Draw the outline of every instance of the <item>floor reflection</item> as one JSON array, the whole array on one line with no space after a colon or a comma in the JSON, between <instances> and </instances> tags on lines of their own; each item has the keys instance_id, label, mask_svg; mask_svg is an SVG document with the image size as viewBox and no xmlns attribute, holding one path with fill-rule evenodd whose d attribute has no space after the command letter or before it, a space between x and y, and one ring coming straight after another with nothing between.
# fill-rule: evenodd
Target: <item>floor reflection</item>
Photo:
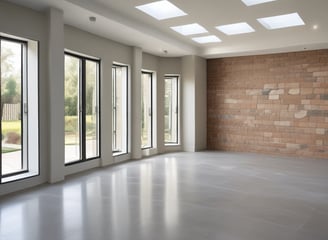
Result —
<instances>
[{"instance_id":1,"label":"floor reflection","mask_svg":"<svg viewBox=\"0 0 328 240\"><path fill-rule=\"evenodd\" d=\"M245 155L205 152L207 153L172 153L117 165L88 172L83 175L72 177L61 183L44 186L0 199L0 240L164 240L235 239L252 240L275 239L288 240L292 239L303 240L313 239L318 240L326 240L328 235L326 223L328 219L328 206L327 202L328 190L328 162L264 157L260 155Z\"/></svg>"},{"instance_id":2,"label":"floor reflection","mask_svg":"<svg viewBox=\"0 0 328 240\"><path fill-rule=\"evenodd\" d=\"M143 231L147 231L147 230L151 224L152 214L152 205L153 199L152 186L153 182L152 175L152 165L148 163L146 163L141 165L140 170L140 203L139 207L140 215L141 227Z\"/></svg>"},{"instance_id":3,"label":"floor reflection","mask_svg":"<svg viewBox=\"0 0 328 240\"><path fill-rule=\"evenodd\" d=\"M178 198L178 188L177 167L177 163L175 159L170 158L166 158L165 161L165 210L164 214L166 227L170 229L173 228L177 227L179 213Z\"/></svg>"}]
</instances>

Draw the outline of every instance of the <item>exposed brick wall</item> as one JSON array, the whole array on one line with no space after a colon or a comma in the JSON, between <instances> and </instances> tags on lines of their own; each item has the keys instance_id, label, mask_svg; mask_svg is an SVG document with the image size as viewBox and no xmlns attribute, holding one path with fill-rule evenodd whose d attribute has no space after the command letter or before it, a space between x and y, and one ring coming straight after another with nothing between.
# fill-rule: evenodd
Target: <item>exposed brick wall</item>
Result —
<instances>
[{"instance_id":1,"label":"exposed brick wall","mask_svg":"<svg viewBox=\"0 0 328 240\"><path fill-rule=\"evenodd\" d=\"M265 153L320 158L328 158L328 50L302 52L217 59L210 59L207 63L207 98L208 103L207 138L208 149Z\"/></svg>"}]
</instances>

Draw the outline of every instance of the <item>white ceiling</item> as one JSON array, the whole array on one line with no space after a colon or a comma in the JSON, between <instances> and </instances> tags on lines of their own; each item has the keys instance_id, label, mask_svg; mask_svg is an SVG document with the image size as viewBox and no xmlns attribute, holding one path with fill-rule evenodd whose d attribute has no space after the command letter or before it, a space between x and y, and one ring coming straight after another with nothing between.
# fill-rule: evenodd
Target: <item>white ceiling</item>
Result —
<instances>
[{"instance_id":1,"label":"white ceiling","mask_svg":"<svg viewBox=\"0 0 328 240\"><path fill-rule=\"evenodd\" d=\"M174 0L170 1L189 15L160 21L159 21L138 10L135 6L148 3L155 0L8 0L8 1L35 9L39 11L44 11L50 6L58 8L63 10L65 23L104 37L129 45L141 47L146 52L160 56L180 56L194 54L208 58L232 56L239 56L253 54L270 53L328 48L328 0L281 0L248 7L240 0ZM272 30L266 29L255 19L259 18L285 14L298 12L304 21L306 25L284 29ZM201 45L191 40L191 38L199 35L183 36L172 30L171 26L183 25L192 23L198 23L207 29L209 33L220 38L223 42ZM256 32L247 34L228 36L216 30L215 26L235 23L246 22L254 28ZM90 16L96 16L97 22L88 21ZM313 25L318 25L318 29L314 30ZM163 50L167 50L167 55Z\"/></svg>"}]
</instances>

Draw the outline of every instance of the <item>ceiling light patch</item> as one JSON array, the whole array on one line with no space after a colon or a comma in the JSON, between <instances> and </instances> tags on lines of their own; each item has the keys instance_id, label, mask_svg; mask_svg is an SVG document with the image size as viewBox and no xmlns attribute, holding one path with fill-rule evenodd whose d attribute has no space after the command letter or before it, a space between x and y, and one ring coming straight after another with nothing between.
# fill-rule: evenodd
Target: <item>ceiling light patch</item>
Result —
<instances>
[{"instance_id":1,"label":"ceiling light patch","mask_svg":"<svg viewBox=\"0 0 328 240\"><path fill-rule=\"evenodd\" d=\"M162 20L172 18L188 15L186 13L167 0L161 0L163 1L158 1L142 5L136 6L136 8L153 17L158 20Z\"/></svg>"},{"instance_id":2,"label":"ceiling light patch","mask_svg":"<svg viewBox=\"0 0 328 240\"><path fill-rule=\"evenodd\" d=\"M197 23L195 23L191 24L176 26L170 28L177 32L185 36L199 34L203 33L207 33L208 31L203 27Z\"/></svg>"},{"instance_id":3,"label":"ceiling light patch","mask_svg":"<svg viewBox=\"0 0 328 240\"><path fill-rule=\"evenodd\" d=\"M279 29L284 28L299 26L305 25L304 21L302 19L299 15L298 13L290 13L292 14L288 14L276 16L269 17L256 19L258 20L257 21L263 25L263 26L269 30Z\"/></svg>"},{"instance_id":4,"label":"ceiling light patch","mask_svg":"<svg viewBox=\"0 0 328 240\"><path fill-rule=\"evenodd\" d=\"M277 1L275 0L242 0L243 3L247 6L251 6L265 3L270 2Z\"/></svg>"},{"instance_id":5,"label":"ceiling light patch","mask_svg":"<svg viewBox=\"0 0 328 240\"><path fill-rule=\"evenodd\" d=\"M256 31L247 23L245 22L239 22L241 23L237 23L231 24L218 26L215 28L227 35L233 35L249 33L254 32Z\"/></svg>"},{"instance_id":6,"label":"ceiling light patch","mask_svg":"<svg viewBox=\"0 0 328 240\"><path fill-rule=\"evenodd\" d=\"M196 42L201 44L212 43L217 43L222 41L216 36L214 35L208 35L210 36L196 37L191 39Z\"/></svg>"}]
</instances>

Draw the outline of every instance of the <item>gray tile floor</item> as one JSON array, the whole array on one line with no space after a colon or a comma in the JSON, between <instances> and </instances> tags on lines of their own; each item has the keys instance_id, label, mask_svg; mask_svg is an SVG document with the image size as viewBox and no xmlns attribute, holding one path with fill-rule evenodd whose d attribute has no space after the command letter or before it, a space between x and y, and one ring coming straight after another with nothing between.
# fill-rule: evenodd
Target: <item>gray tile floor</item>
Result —
<instances>
[{"instance_id":1,"label":"gray tile floor","mask_svg":"<svg viewBox=\"0 0 328 240\"><path fill-rule=\"evenodd\" d=\"M50 185L0 199L0 240L59 240L63 239L76 240L166 240L197 240L214 239L225 240L328 240L328 160L298 159L273 157L262 155L213 152L201 152L199 153L178 153L162 155L89 172L69 178L61 184Z\"/></svg>"}]
</instances>

